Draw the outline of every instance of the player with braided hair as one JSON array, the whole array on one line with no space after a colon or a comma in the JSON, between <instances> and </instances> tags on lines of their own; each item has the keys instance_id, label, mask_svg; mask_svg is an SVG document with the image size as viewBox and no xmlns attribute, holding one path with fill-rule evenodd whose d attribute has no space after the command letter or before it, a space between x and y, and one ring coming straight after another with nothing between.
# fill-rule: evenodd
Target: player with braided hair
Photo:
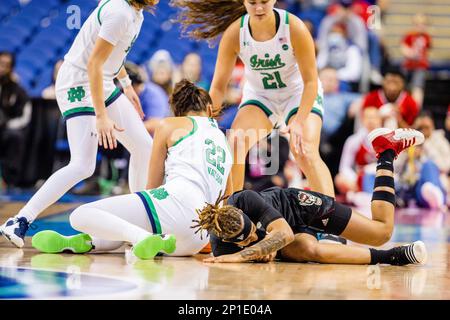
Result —
<instances>
[{"instance_id":1,"label":"player with braided hair","mask_svg":"<svg viewBox=\"0 0 450 320\"><path fill-rule=\"evenodd\" d=\"M205 262L227 262L268 261L273 260L278 252L278 257L282 259L301 262L308 261L324 263L363 264L371 264L384 263L393 265L424 264L427 258L427 252L424 243L420 241L386 250L381 250L348 245L319 243L316 236L317 232L333 234L363 244L379 246L389 241L393 232L395 201L393 170L393 162L400 152L409 147L423 143L424 137L420 132L410 129L398 129L394 131L382 128L370 132L369 138L378 158L377 172L372 199L372 219L369 219L346 206L336 202L334 198L319 193L292 188L282 189L277 187L258 192L247 190L237 192L227 199L223 207L219 206L220 199L198 211L198 219L193 227L198 231L205 230L211 235L211 245L214 257L208 258Z\"/></svg>"},{"instance_id":2,"label":"player with braided hair","mask_svg":"<svg viewBox=\"0 0 450 320\"><path fill-rule=\"evenodd\" d=\"M68 250L77 253L93 251L109 251L119 248L125 242L133 245L133 251L136 256L143 259L151 259L159 252L180 256L192 255L199 252L208 242L207 238L195 233L191 226L196 214L196 209L203 207L204 203L211 203L223 193L227 193L231 186L228 178L232 164L232 158L225 136L218 127L217 121L210 117L212 102L208 93L187 80L181 80L175 87L169 101L175 117L163 119L155 132L153 149L149 172L147 190L132 194L114 197L83 205L75 210L70 217L71 226L82 233L69 238L52 231L43 231L35 235L32 240L33 246L43 252L56 253Z\"/></svg>"}]
</instances>

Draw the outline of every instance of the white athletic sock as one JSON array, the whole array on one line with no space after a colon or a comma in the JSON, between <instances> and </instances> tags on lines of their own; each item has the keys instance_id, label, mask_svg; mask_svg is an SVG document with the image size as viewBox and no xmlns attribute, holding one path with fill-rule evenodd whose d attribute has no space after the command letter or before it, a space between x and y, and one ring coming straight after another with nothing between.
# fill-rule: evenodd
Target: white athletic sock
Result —
<instances>
[{"instance_id":1,"label":"white athletic sock","mask_svg":"<svg viewBox=\"0 0 450 320\"><path fill-rule=\"evenodd\" d=\"M135 225L106 211L96 208L84 205L76 209L70 216L70 221L73 228L81 232L86 233L96 238L114 241L125 241L134 245L152 234L142 228Z\"/></svg>"},{"instance_id":2,"label":"white athletic sock","mask_svg":"<svg viewBox=\"0 0 450 320\"><path fill-rule=\"evenodd\" d=\"M44 184L33 196L17 215L18 218L25 217L29 222L33 222L40 213L59 199L77 183L91 176L95 170L98 141L95 132L95 117L86 116L72 118L67 121L67 131L71 157L70 163L66 166L55 172L50 176Z\"/></svg>"}]
</instances>

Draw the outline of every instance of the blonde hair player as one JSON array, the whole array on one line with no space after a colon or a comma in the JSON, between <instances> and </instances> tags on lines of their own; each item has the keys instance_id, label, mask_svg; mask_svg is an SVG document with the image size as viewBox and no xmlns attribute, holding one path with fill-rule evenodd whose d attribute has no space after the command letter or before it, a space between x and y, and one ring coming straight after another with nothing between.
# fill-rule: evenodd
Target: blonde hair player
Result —
<instances>
[{"instance_id":1,"label":"blonde hair player","mask_svg":"<svg viewBox=\"0 0 450 320\"><path fill-rule=\"evenodd\" d=\"M314 43L309 31L300 19L286 11L274 8L276 0L241 0L235 1L212 0L208 1L194 0L172 0L173 5L181 9L178 19L191 38L211 40L221 36L214 76L210 91L215 113L220 110L231 74L238 56L245 64L245 82L242 102L231 129L233 130L229 138L234 154L234 164L232 169L233 183L233 190L237 191L243 189L245 170L245 157L249 149L254 145L276 126L283 122L288 126L283 130L290 133L290 146L296 160L305 174L312 189L334 197L333 182L329 171L319 154L320 131L322 126L323 100L322 88L317 76ZM239 129L252 130L257 134L256 139L239 135Z\"/></svg>"},{"instance_id":2,"label":"blonde hair player","mask_svg":"<svg viewBox=\"0 0 450 320\"><path fill-rule=\"evenodd\" d=\"M116 250L125 242L132 244L135 256L142 259L151 259L161 250L171 255L184 256L196 254L208 243L208 238L202 237L191 228L192 222L197 216L196 209L202 208L206 202L212 202L225 192L227 187L231 188L228 179L232 164L232 157L225 136L219 128L216 120L209 118L212 102L207 92L185 79L176 85L170 100L171 107L175 117L163 119L155 134L147 191L105 199L79 207L70 215L70 221L73 228L83 233L68 238L53 231L43 231L35 235L32 240L33 246L42 252L55 253L67 250L78 253Z\"/></svg>"},{"instance_id":3,"label":"blonde hair player","mask_svg":"<svg viewBox=\"0 0 450 320\"><path fill-rule=\"evenodd\" d=\"M118 139L130 153L129 185L132 192L145 189L149 161L151 153L152 141L142 121L143 114L139 99L132 87L131 82L123 65L125 59L139 34L143 20L143 10L150 10L159 0L102 0L83 25L69 51L65 56L57 77L55 86L57 102L67 126L67 133L71 156L69 164L51 175L45 183L19 212L15 217L9 219L0 228L0 232L17 247L21 248L24 244L24 238L29 226L41 212L55 202L77 183L91 176L95 170L98 145L111 149L116 148ZM123 87L124 95L113 83L114 78L118 79Z\"/></svg>"}]
</instances>

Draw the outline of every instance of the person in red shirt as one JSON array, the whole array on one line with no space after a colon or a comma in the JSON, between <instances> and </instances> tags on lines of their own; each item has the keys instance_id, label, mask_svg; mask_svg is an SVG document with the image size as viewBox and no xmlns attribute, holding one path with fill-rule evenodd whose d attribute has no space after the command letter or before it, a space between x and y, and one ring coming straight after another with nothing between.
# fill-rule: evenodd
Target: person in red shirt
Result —
<instances>
[{"instance_id":1,"label":"person in red shirt","mask_svg":"<svg viewBox=\"0 0 450 320\"><path fill-rule=\"evenodd\" d=\"M419 112L419 108L416 102L410 94L405 89L405 78L403 74L399 69L391 68L385 74L381 89L370 92L364 97L362 107L364 108L374 106L381 110L380 111L384 119L395 118L397 127L404 128L410 127L413 123Z\"/></svg>"},{"instance_id":2,"label":"person in red shirt","mask_svg":"<svg viewBox=\"0 0 450 320\"><path fill-rule=\"evenodd\" d=\"M410 88L413 96L420 106L422 105L423 99L423 90L425 82L426 71L429 67L428 53L431 47L431 37L427 30L427 20L425 15L421 14L416 14L413 19L414 28L404 36L401 45L401 50L404 57L403 66L407 73L410 84Z\"/></svg>"}]
</instances>

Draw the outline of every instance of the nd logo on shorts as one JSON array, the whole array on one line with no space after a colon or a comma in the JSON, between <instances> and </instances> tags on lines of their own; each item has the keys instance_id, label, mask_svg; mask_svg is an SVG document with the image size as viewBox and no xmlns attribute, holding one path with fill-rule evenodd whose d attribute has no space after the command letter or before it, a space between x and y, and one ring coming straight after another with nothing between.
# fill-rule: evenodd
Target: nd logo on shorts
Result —
<instances>
[{"instance_id":1,"label":"nd logo on shorts","mask_svg":"<svg viewBox=\"0 0 450 320\"><path fill-rule=\"evenodd\" d=\"M80 101L85 97L86 93L82 86L77 86L79 87L70 88L68 92L68 101L72 103L73 103L78 100L78 102L82 102Z\"/></svg>"},{"instance_id":2,"label":"nd logo on shorts","mask_svg":"<svg viewBox=\"0 0 450 320\"><path fill-rule=\"evenodd\" d=\"M154 189L149 191L149 192L152 196L158 200L162 200L166 199L169 195L165 188L161 188L157 189Z\"/></svg>"},{"instance_id":3,"label":"nd logo on shorts","mask_svg":"<svg viewBox=\"0 0 450 320\"><path fill-rule=\"evenodd\" d=\"M302 205L307 206L317 205L318 206L322 205L322 199L311 194L305 192L299 191L298 196L299 203Z\"/></svg>"}]
</instances>

